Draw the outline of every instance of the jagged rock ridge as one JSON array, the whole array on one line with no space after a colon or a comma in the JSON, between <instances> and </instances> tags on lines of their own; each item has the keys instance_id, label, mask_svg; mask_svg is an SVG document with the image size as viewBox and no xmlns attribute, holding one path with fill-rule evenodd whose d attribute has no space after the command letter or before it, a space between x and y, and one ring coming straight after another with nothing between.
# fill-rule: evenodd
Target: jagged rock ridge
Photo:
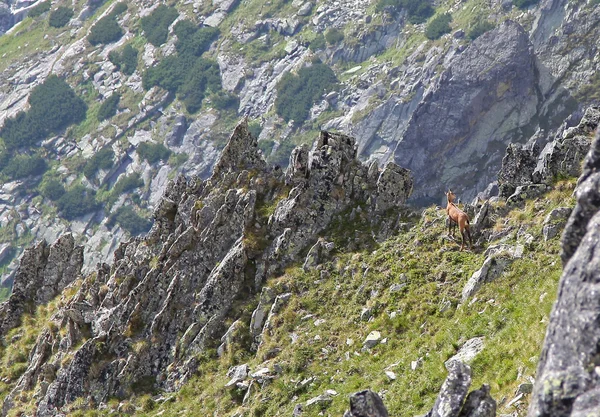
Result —
<instances>
[{"instance_id":1,"label":"jagged rock ridge","mask_svg":"<svg viewBox=\"0 0 600 417\"><path fill-rule=\"evenodd\" d=\"M62 342L59 335L46 330L41 334L31 356L34 360L4 403L3 414L7 413L16 394L37 388L38 416L49 416L76 398L89 396L97 402L129 394L134 384L146 382L168 390L178 389L196 369L196 356L223 331L222 322L235 299L259 287L265 279L301 257L341 212L361 206L381 235L389 234L396 227L386 214L403 204L413 188L410 172L389 163L381 172L375 164L367 166L356 160L355 140L344 135L322 132L312 153L306 147L295 150L288 172L267 167L245 121L236 128L209 180L177 178L169 187L156 209L154 226L145 238L138 238L122 244L115 253L113 265L99 265L97 271L84 279L80 289L68 305L52 319L58 323L67 323L71 330ZM67 355L72 355L72 361L61 361ZM47 368L54 369L49 378Z\"/></svg>"}]
</instances>

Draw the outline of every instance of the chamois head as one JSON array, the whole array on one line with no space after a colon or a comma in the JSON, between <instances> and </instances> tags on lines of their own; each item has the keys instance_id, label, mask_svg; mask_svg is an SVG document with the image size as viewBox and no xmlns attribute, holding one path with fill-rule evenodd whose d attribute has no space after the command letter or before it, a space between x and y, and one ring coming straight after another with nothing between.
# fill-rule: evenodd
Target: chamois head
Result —
<instances>
[{"instance_id":1,"label":"chamois head","mask_svg":"<svg viewBox=\"0 0 600 417\"><path fill-rule=\"evenodd\" d=\"M449 190L445 193L447 198L447 199L449 203L453 203L454 199L455 201L456 195L450 190Z\"/></svg>"}]
</instances>

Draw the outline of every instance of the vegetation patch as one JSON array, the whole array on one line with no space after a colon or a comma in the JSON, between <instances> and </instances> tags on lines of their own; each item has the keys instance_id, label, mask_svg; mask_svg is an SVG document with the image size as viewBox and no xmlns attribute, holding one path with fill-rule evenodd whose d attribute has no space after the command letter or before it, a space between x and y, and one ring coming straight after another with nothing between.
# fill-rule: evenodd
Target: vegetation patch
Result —
<instances>
[{"instance_id":1,"label":"vegetation patch","mask_svg":"<svg viewBox=\"0 0 600 417\"><path fill-rule=\"evenodd\" d=\"M114 214L110 216L107 225L112 228L116 224L117 224L132 235L138 235L147 232L153 224L149 220L145 219L135 212L132 206L121 206Z\"/></svg>"},{"instance_id":2,"label":"vegetation patch","mask_svg":"<svg viewBox=\"0 0 600 417\"><path fill-rule=\"evenodd\" d=\"M431 40L438 39L445 34L451 31L450 23L452 22L452 17L449 13L445 13L437 16L431 20L427 26L425 33L426 37Z\"/></svg>"},{"instance_id":3,"label":"vegetation patch","mask_svg":"<svg viewBox=\"0 0 600 417\"><path fill-rule=\"evenodd\" d=\"M169 56L164 59L157 65L145 71L143 75L143 87L147 90L155 86L161 87L177 95L184 104L188 113L194 113L200 110L207 91L215 94L213 103L217 108L226 109L235 106L237 102L237 97L233 97L229 94L222 91L219 66L216 61L200 58L220 32L216 29L207 27L200 28L187 19L176 23L174 30L178 38L176 45L178 54Z\"/></svg>"},{"instance_id":4,"label":"vegetation patch","mask_svg":"<svg viewBox=\"0 0 600 417\"><path fill-rule=\"evenodd\" d=\"M324 37L328 45L336 45L340 43L344 40L344 35L342 31L336 28L331 28L325 32L325 33Z\"/></svg>"},{"instance_id":5,"label":"vegetation patch","mask_svg":"<svg viewBox=\"0 0 600 417\"><path fill-rule=\"evenodd\" d=\"M70 8L61 6L51 12L49 18L49 22L48 20L49 25L53 27L58 28L62 27L69 23L74 14L73 10Z\"/></svg>"},{"instance_id":6,"label":"vegetation patch","mask_svg":"<svg viewBox=\"0 0 600 417\"><path fill-rule=\"evenodd\" d=\"M43 174L46 171L47 167L46 161L41 157L37 155L16 155L10 159L2 171L6 175L13 180L19 179L31 176Z\"/></svg>"},{"instance_id":7,"label":"vegetation patch","mask_svg":"<svg viewBox=\"0 0 600 417\"><path fill-rule=\"evenodd\" d=\"M108 196L104 198L108 207L112 206L121 196L138 188L143 186L144 182L138 173L133 173L129 175L122 175L113 187Z\"/></svg>"},{"instance_id":8,"label":"vegetation patch","mask_svg":"<svg viewBox=\"0 0 600 417\"><path fill-rule=\"evenodd\" d=\"M92 156L87 162L84 168L83 172L86 177L91 180L96 174L100 169L109 169L113 167L114 153L111 147L108 146L101 149Z\"/></svg>"},{"instance_id":9,"label":"vegetation patch","mask_svg":"<svg viewBox=\"0 0 600 417\"><path fill-rule=\"evenodd\" d=\"M199 28L196 24L188 20L181 20L174 26L174 32L177 36L176 49L180 55L190 55L199 57L209 48L211 44L219 35L219 30L208 26Z\"/></svg>"},{"instance_id":10,"label":"vegetation patch","mask_svg":"<svg viewBox=\"0 0 600 417\"><path fill-rule=\"evenodd\" d=\"M428 0L379 0L376 5L376 11L380 12L387 7L392 7L395 9L401 9L407 12L409 22L415 24L423 23L433 15L435 10Z\"/></svg>"},{"instance_id":11,"label":"vegetation patch","mask_svg":"<svg viewBox=\"0 0 600 417\"><path fill-rule=\"evenodd\" d=\"M32 91L28 101L31 108L26 112L21 111L14 117L6 120L3 127L0 131L0 136L9 150L32 145L46 138L51 134L57 133L69 125L83 121L86 116L87 106L83 100L77 96L70 86L62 79L54 75L50 75L45 82L35 87Z\"/></svg>"},{"instance_id":12,"label":"vegetation patch","mask_svg":"<svg viewBox=\"0 0 600 417\"><path fill-rule=\"evenodd\" d=\"M143 87L147 90L155 86L159 86L171 92L176 93L179 98L184 104L188 112L195 113L200 109L207 90L217 92L221 90L221 82L220 73L218 65L215 61L188 56L171 56L167 57L156 66L148 69L143 76Z\"/></svg>"},{"instance_id":13,"label":"vegetation patch","mask_svg":"<svg viewBox=\"0 0 600 417\"><path fill-rule=\"evenodd\" d=\"M40 194L52 201L56 201L60 199L64 195L66 191L64 186L60 180L53 176L45 176L42 181L38 187Z\"/></svg>"},{"instance_id":14,"label":"vegetation patch","mask_svg":"<svg viewBox=\"0 0 600 417\"><path fill-rule=\"evenodd\" d=\"M468 39L474 40L483 34L495 28L494 24L486 19L483 19L476 22L471 28L466 35L470 38Z\"/></svg>"},{"instance_id":15,"label":"vegetation patch","mask_svg":"<svg viewBox=\"0 0 600 417\"><path fill-rule=\"evenodd\" d=\"M51 5L51 1L49 0L47 1L41 2L39 3L29 11L28 16L33 18L38 17L47 12L50 11Z\"/></svg>"},{"instance_id":16,"label":"vegetation patch","mask_svg":"<svg viewBox=\"0 0 600 417\"><path fill-rule=\"evenodd\" d=\"M540 1L538 0L513 0L513 4L517 7L521 9L524 9L534 5L538 3Z\"/></svg>"},{"instance_id":17,"label":"vegetation patch","mask_svg":"<svg viewBox=\"0 0 600 417\"><path fill-rule=\"evenodd\" d=\"M118 41L122 37L124 33L117 20L118 15L128 9L125 3L118 3L111 13L99 20L91 29L87 39L92 45L107 44Z\"/></svg>"},{"instance_id":18,"label":"vegetation patch","mask_svg":"<svg viewBox=\"0 0 600 417\"><path fill-rule=\"evenodd\" d=\"M94 211L99 208L95 198L95 191L87 188L80 184L78 184L67 191L57 200L57 206L62 217L68 220L72 220Z\"/></svg>"},{"instance_id":19,"label":"vegetation patch","mask_svg":"<svg viewBox=\"0 0 600 417\"><path fill-rule=\"evenodd\" d=\"M329 66L321 62L317 62L308 67L301 68L297 75L290 73L286 73L277 85L277 97L275 103L276 112L287 122L293 120L296 124L300 124L308 118L311 107L325 92L337 89L338 81L334 73Z\"/></svg>"},{"instance_id":20,"label":"vegetation patch","mask_svg":"<svg viewBox=\"0 0 600 417\"><path fill-rule=\"evenodd\" d=\"M103 102L98 111L97 117L98 121L102 121L110 118L116 114L120 100L120 94L114 93Z\"/></svg>"},{"instance_id":21,"label":"vegetation patch","mask_svg":"<svg viewBox=\"0 0 600 417\"><path fill-rule=\"evenodd\" d=\"M171 155L171 151L162 144L160 143L142 142L137 148L137 152L141 159L145 160L151 164L157 163L159 161L167 161Z\"/></svg>"},{"instance_id":22,"label":"vegetation patch","mask_svg":"<svg viewBox=\"0 0 600 417\"><path fill-rule=\"evenodd\" d=\"M161 4L148 16L141 19L141 23L142 29L147 40L152 44L157 47L166 42L168 35L168 28L175 20L179 14L176 8Z\"/></svg>"},{"instance_id":23,"label":"vegetation patch","mask_svg":"<svg viewBox=\"0 0 600 417\"><path fill-rule=\"evenodd\" d=\"M135 71L137 67L138 59L138 50L129 44L124 47L122 51L111 51L109 54L109 59L116 67L120 71L127 75L132 75Z\"/></svg>"}]
</instances>

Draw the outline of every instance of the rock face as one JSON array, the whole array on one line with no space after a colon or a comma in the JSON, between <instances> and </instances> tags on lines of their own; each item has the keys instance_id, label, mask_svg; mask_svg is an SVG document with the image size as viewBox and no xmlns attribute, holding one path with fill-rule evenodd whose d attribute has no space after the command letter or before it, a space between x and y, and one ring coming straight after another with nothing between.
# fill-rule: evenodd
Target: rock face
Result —
<instances>
[{"instance_id":1,"label":"rock face","mask_svg":"<svg viewBox=\"0 0 600 417\"><path fill-rule=\"evenodd\" d=\"M597 283L600 279L600 259L598 255L600 236L600 140L597 136L586 158L581 176L576 190L577 204L568 221L562 240L563 248L562 257L565 267L559 283L558 298L552 311L529 408L529 416L581 416L597 413L600 388L597 377L597 357L600 340L600 328L597 321L600 311L595 294Z\"/></svg>"},{"instance_id":2,"label":"rock face","mask_svg":"<svg viewBox=\"0 0 600 417\"><path fill-rule=\"evenodd\" d=\"M448 185L464 195L466 190L482 189L493 180L500 165L504 146L514 140L515 131L527 125L536 110L539 100L536 94L536 70L533 49L527 34L519 24L507 20L496 29L478 38L459 56L441 76L438 83L425 95L408 122L405 132L394 151L394 158L397 163L410 169L415 173L415 197L436 199ZM494 126L495 131L489 131L489 126ZM483 159L476 155L486 155Z\"/></svg>"},{"instance_id":3,"label":"rock face","mask_svg":"<svg viewBox=\"0 0 600 417\"><path fill-rule=\"evenodd\" d=\"M147 236L122 243L115 252L113 265L100 264L95 273L85 278L78 293L53 319L59 325L66 323L73 328L68 343L55 343L56 333L44 332L31 353L35 358L5 403L5 414L20 391L39 389L38 416L51 416L76 398L91 396L96 402L112 396L127 396L134 384L145 381L167 390L177 389L197 368L196 357L210 341L221 338L223 353L236 330L223 328L224 318L237 298L248 291L259 291L264 280L290 263L301 261L300 256L316 243L338 213L362 205L375 230L382 221L382 213L403 204L410 195L411 179L409 172L391 164L382 171L358 162L354 138L322 131L311 154L301 148L293 153L299 156L285 174L277 167L269 168L258 149L256 139L249 133L247 121L237 126L208 180L176 178L167 188L154 213L155 223ZM62 284L75 274L71 265L80 266L80 251L72 249L72 237L64 237L49 251L44 244L29 250L25 259L48 259L55 262L26 261L35 276L45 276L44 285L28 299L47 300L52 294L46 287ZM290 293L274 298L266 289L251 322L251 335L259 345L261 333L270 329L270 316L289 300ZM70 242L74 259L54 259L65 254L63 242ZM55 377L44 379L43 367L56 369ZM88 329L88 339L76 348L82 337L82 329ZM60 361L66 355L72 355L73 361ZM64 270L55 270L56 265L70 266ZM292 184L286 184L286 178L293 179Z\"/></svg>"},{"instance_id":4,"label":"rock face","mask_svg":"<svg viewBox=\"0 0 600 417\"><path fill-rule=\"evenodd\" d=\"M462 294L462 301L464 302L475 294L483 284L491 282L498 278L512 262L512 257L507 254L501 254L497 255L495 254L486 258L481 268L475 272L473 274L463 289Z\"/></svg>"},{"instance_id":5,"label":"rock face","mask_svg":"<svg viewBox=\"0 0 600 417\"><path fill-rule=\"evenodd\" d=\"M589 107L577 125L573 127L567 127L566 122L561 126L552 140L546 144L541 153L535 144L536 137L532 137L533 143L523 146L514 143L508 146L498 177L500 195L511 200L518 201L523 192L532 193L538 187L544 193L546 185L550 184L556 177L565 176L579 176L581 172L581 163L590 148L591 136L600 123L600 107Z\"/></svg>"},{"instance_id":6,"label":"rock face","mask_svg":"<svg viewBox=\"0 0 600 417\"><path fill-rule=\"evenodd\" d=\"M12 294L8 300L0 305L0 337L4 336L10 330L18 325L21 317L25 312L33 313L36 306L47 303L62 291L66 287L79 277L83 263L83 247L75 245L74 237L70 234L62 237L53 244L49 245L43 241L25 251L15 275Z\"/></svg>"},{"instance_id":7,"label":"rock face","mask_svg":"<svg viewBox=\"0 0 600 417\"><path fill-rule=\"evenodd\" d=\"M467 395L471 382L471 370L469 366L459 361L451 361L446 364L449 374L443 385L432 409L425 417L495 417L496 413L496 402L490 395L490 387L484 384L480 389L473 391Z\"/></svg>"},{"instance_id":8,"label":"rock face","mask_svg":"<svg viewBox=\"0 0 600 417\"><path fill-rule=\"evenodd\" d=\"M381 399L378 394L369 390L358 392L350 396L350 410L345 413L343 417L388 417L388 413Z\"/></svg>"}]
</instances>

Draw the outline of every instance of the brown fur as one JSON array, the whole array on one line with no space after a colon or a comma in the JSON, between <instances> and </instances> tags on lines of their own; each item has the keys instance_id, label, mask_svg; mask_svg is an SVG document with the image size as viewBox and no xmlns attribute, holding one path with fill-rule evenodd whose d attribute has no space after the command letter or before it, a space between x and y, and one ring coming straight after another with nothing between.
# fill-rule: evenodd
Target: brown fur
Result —
<instances>
[{"instance_id":1,"label":"brown fur","mask_svg":"<svg viewBox=\"0 0 600 417\"><path fill-rule=\"evenodd\" d=\"M454 221L458 226L462 237L461 246L460 250L462 251L467 237L469 241L469 248L472 249L472 240L470 230L470 226L469 219L468 215L458 208L454 203L456 197L454 193L449 190L446 195L448 201L446 209L447 214L450 221L449 226L449 235L451 226Z\"/></svg>"}]
</instances>

